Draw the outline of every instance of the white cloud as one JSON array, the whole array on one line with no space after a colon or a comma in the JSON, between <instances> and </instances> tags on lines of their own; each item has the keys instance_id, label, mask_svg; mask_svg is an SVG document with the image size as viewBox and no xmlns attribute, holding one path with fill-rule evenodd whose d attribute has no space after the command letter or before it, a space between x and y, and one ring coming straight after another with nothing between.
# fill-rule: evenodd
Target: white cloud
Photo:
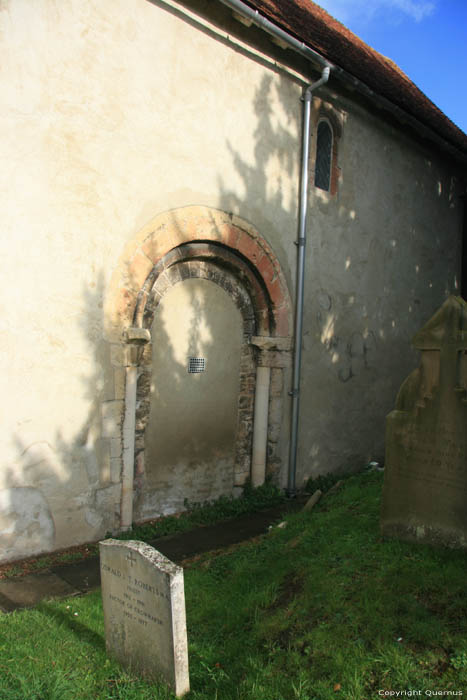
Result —
<instances>
[{"instance_id":1,"label":"white cloud","mask_svg":"<svg viewBox=\"0 0 467 700\"><path fill-rule=\"evenodd\" d=\"M415 0L384 0L384 4L389 6L392 5L398 8L414 19L418 22L431 15L435 9L435 2Z\"/></svg>"},{"instance_id":2,"label":"white cloud","mask_svg":"<svg viewBox=\"0 0 467 700\"><path fill-rule=\"evenodd\" d=\"M352 20L369 21L378 13L382 11L387 11L399 15L399 19L402 19L404 15L418 22L431 15L434 11L436 7L436 0L321 0L317 0L318 4L326 10L337 19L345 24Z\"/></svg>"}]
</instances>

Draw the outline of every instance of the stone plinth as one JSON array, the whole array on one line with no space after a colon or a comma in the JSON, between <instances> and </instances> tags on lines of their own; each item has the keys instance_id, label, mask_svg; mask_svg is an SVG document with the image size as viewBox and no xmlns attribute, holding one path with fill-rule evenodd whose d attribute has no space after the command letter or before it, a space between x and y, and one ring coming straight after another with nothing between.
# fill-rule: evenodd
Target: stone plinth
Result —
<instances>
[{"instance_id":1,"label":"stone plinth","mask_svg":"<svg viewBox=\"0 0 467 700\"><path fill-rule=\"evenodd\" d=\"M179 698L189 691L189 681L183 569L173 563L156 550L145 543L134 541L123 542L111 539L100 542L100 557L102 592L107 652L116 658L124 666L154 680L164 680L171 685Z\"/></svg>"},{"instance_id":2,"label":"stone plinth","mask_svg":"<svg viewBox=\"0 0 467 700\"><path fill-rule=\"evenodd\" d=\"M409 376L401 387L396 403L396 409L388 415L386 430L386 463L381 522L383 535L392 535L407 539L467 548L467 305L460 297L450 297L436 314L414 337L413 346L422 352L420 367Z\"/></svg>"}]
</instances>

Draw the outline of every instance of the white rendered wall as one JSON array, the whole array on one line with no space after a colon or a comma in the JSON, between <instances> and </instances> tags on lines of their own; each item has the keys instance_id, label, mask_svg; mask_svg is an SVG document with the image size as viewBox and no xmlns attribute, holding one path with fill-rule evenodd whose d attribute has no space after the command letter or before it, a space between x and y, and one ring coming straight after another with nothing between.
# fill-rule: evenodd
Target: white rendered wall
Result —
<instances>
[{"instance_id":1,"label":"white rendered wall","mask_svg":"<svg viewBox=\"0 0 467 700\"><path fill-rule=\"evenodd\" d=\"M6 0L1 4L0 121L1 134L0 203L3 253L0 257L0 342L4 362L0 446L1 558L10 559L97 539L118 525L120 504L120 455L101 438L118 432L123 413L123 375L113 374L105 332L105 302L111 276L122 262L121 253L147 221L162 211L196 204L232 211L250 221L272 246L293 293L294 288L302 83L281 68L218 34L216 23L185 16L183 8L137 0ZM340 184L335 197L311 190L309 224L312 236L307 255L303 384L298 479L351 464L383 451L384 415L391 409L397 387L417 360L408 348L409 338L458 285L461 210L453 168L374 114L340 96L331 82L322 95L343 120L339 147ZM282 428L282 482L286 482L287 410ZM232 37L240 25L231 20Z\"/></svg>"}]
</instances>

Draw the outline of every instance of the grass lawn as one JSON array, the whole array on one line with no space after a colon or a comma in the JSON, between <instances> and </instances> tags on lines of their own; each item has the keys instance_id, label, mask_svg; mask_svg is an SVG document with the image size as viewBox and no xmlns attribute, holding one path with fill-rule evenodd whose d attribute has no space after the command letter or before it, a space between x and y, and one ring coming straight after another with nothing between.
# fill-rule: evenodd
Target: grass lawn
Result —
<instances>
[{"instance_id":1,"label":"grass lawn","mask_svg":"<svg viewBox=\"0 0 467 700\"><path fill-rule=\"evenodd\" d=\"M467 644L466 553L394 541L382 541L379 534L379 504L383 477L375 471L348 478L340 490L323 498L312 512L288 516L286 527L215 556L205 555L185 565L185 579L191 689L188 700L209 700L367 700L383 697L411 697L427 697L467 695ZM35 609L0 616L0 700L42 700L109 699L168 700L174 696L164 687L144 682L106 658L100 593L45 603Z\"/></svg>"}]
</instances>

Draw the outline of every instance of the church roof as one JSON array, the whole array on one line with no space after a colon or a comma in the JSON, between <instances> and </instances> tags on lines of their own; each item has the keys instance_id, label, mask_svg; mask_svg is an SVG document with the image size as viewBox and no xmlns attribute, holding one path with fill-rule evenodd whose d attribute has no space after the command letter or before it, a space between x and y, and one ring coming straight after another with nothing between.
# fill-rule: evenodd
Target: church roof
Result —
<instances>
[{"instance_id":1,"label":"church roof","mask_svg":"<svg viewBox=\"0 0 467 700\"><path fill-rule=\"evenodd\" d=\"M467 155L467 135L456 126L404 73L392 60L384 56L366 44L357 36L311 0L245 0L248 4L286 31L322 55L332 63L358 79L378 95L382 96L435 132L464 156Z\"/></svg>"}]
</instances>

